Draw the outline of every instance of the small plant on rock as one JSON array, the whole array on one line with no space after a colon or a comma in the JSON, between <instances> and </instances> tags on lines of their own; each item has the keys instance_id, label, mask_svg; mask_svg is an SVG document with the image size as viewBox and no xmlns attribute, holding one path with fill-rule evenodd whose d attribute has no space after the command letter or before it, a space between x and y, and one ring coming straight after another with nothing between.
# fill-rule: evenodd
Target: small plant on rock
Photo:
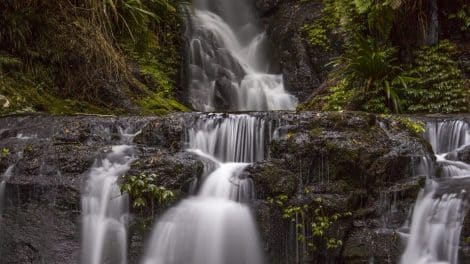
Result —
<instances>
[{"instance_id":1,"label":"small plant on rock","mask_svg":"<svg viewBox=\"0 0 470 264\"><path fill-rule=\"evenodd\" d=\"M162 186L158 186L154 183L157 176L156 174L148 174L142 173L136 176L132 175L128 175L124 176L125 183L121 187L121 191L129 194L133 200L132 204L133 208L142 210L144 208L150 206L153 216L154 212L155 203L161 205L171 202L175 197L175 193L171 190L169 190Z\"/></svg>"},{"instance_id":2,"label":"small plant on rock","mask_svg":"<svg viewBox=\"0 0 470 264\"><path fill-rule=\"evenodd\" d=\"M295 224L296 236L298 241L306 245L307 250L306 255L324 250L333 250L341 247L343 243L342 240L334 236L334 232L333 227L343 218L352 216L351 212L334 213L332 214L328 213L323 204L324 202L322 198L315 198L312 202L301 205L288 204L289 198L285 195L280 195L276 197L267 199L268 203L278 206L281 210L283 218Z\"/></svg>"}]
</instances>

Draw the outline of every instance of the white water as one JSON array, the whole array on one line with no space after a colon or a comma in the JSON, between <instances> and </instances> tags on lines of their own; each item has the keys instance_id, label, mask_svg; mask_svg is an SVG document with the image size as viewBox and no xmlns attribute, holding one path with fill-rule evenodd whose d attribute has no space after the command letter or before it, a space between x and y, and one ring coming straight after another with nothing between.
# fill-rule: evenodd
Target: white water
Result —
<instances>
[{"instance_id":1,"label":"white water","mask_svg":"<svg viewBox=\"0 0 470 264\"><path fill-rule=\"evenodd\" d=\"M244 0L196 0L189 23L189 29L187 33L189 66L188 70L189 78L189 88L190 102L195 109L202 111L226 110L235 111L291 110L296 108L297 99L285 92L282 75L268 74L269 63L266 59L266 34L260 30L252 13L251 2Z\"/></svg>"},{"instance_id":2,"label":"white water","mask_svg":"<svg viewBox=\"0 0 470 264\"><path fill-rule=\"evenodd\" d=\"M204 175L194 184L197 194L184 200L164 214L155 225L152 236L148 244L142 264L263 264L264 260L255 224L248 205L254 197L253 181L249 178L243 176L243 171L249 163L264 159L266 142L269 138L270 127L263 118L246 115L202 114L188 126L186 141L190 152L197 154L204 162ZM194 0L189 21L187 36L188 41L189 79L189 98L192 105L196 110L207 111L291 110L296 108L297 99L285 92L282 76L278 75L268 74L269 64L266 59L266 36L257 26L251 9L252 1L244 0Z\"/></svg>"},{"instance_id":3,"label":"white water","mask_svg":"<svg viewBox=\"0 0 470 264\"><path fill-rule=\"evenodd\" d=\"M265 143L269 136L265 134L267 132L268 124L264 118L246 115L239 115L210 114L199 116L188 130L188 134L189 148L196 149L200 149L203 153L208 153L216 157L221 161L242 162L251 162L263 160L265 151L264 149Z\"/></svg>"},{"instance_id":4,"label":"white water","mask_svg":"<svg viewBox=\"0 0 470 264\"><path fill-rule=\"evenodd\" d=\"M121 131L122 145L113 146L111 151L102 160L96 161L89 173L89 178L86 184L82 197L82 257L81 262L84 264L99 264L104 263L123 264L127 264L127 228L129 204L127 195L122 195L118 183L119 177L125 174L130 168L131 163L135 160L133 156L133 146L129 145L135 135L127 134Z\"/></svg>"},{"instance_id":5,"label":"white water","mask_svg":"<svg viewBox=\"0 0 470 264\"><path fill-rule=\"evenodd\" d=\"M458 263L459 244L461 231L467 208L467 190L469 186L463 181L470 176L470 166L462 162L447 160L447 155L470 143L470 132L469 125L463 121L436 122L428 125L425 136L432 146L436 156L437 166L440 166L442 180L428 179L427 185L420 193L413 209L411 224L408 228L407 241L407 247L401 258L401 264L454 264Z\"/></svg>"},{"instance_id":6,"label":"white water","mask_svg":"<svg viewBox=\"0 0 470 264\"><path fill-rule=\"evenodd\" d=\"M263 256L254 220L247 204L254 196L253 185L250 179L243 177L243 171L250 162L263 158L264 152L263 140L265 127L262 119L245 115L232 115L225 117L218 115L207 115L196 121L193 127L188 130L190 151L211 163L213 170L204 178L197 195L184 200L165 214L158 222L155 227L142 264L259 264L264 263Z\"/></svg>"},{"instance_id":7,"label":"white water","mask_svg":"<svg viewBox=\"0 0 470 264\"><path fill-rule=\"evenodd\" d=\"M12 175L15 164L11 165L10 165L1 176L0 179L0 217L3 211L5 195L6 184L11 177Z\"/></svg>"}]
</instances>

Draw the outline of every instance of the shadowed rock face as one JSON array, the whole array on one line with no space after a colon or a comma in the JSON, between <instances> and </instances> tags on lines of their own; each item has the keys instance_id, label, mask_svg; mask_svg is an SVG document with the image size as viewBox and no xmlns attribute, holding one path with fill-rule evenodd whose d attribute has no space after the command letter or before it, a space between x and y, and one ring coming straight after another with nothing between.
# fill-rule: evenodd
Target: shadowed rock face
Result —
<instances>
[{"instance_id":1,"label":"shadowed rock face","mask_svg":"<svg viewBox=\"0 0 470 264\"><path fill-rule=\"evenodd\" d=\"M269 143L267 159L251 165L244 174L255 182L257 197L254 203L266 251L271 263L296 263L297 259L306 263L332 261L336 263L365 263L372 257L381 263L394 263L401 251L399 237L393 230L403 224L420 188L420 179L411 179L413 164L421 157L430 154L430 146L396 119L361 113L272 112L251 114L271 120L274 127L278 127ZM120 141L119 128L133 127L132 131L143 130L134 140L138 161L133 164L129 174L154 173L159 184L184 195L189 192L191 181L202 174L203 164L192 154L184 152L185 127L190 125L195 114L176 114L163 117L110 117L76 116L67 117L33 116L4 117L0 119L0 149L8 148L8 153L0 158L0 173L4 172L10 164L16 164L7 186L5 209L1 221L1 259L8 263L78 263L80 252L80 190L95 159L101 157ZM351 212L352 216L344 217L334 225L335 235L343 241L342 246L326 255L296 255L295 227L283 217L281 208L269 202L269 197L287 196L286 205L313 206L320 197L327 214ZM137 263L142 253L142 247L148 232L139 228L142 218L135 211L129 226L129 263ZM307 211L306 218L313 218L312 211ZM155 208L158 215L162 208Z\"/></svg>"},{"instance_id":2,"label":"shadowed rock face","mask_svg":"<svg viewBox=\"0 0 470 264\"><path fill-rule=\"evenodd\" d=\"M354 113L300 113L281 116L282 125L277 131L277 137L270 144L270 159L254 164L248 169L248 173L254 180L258 195L258 213L261 229L266 242L266 248L273 263L366 263L372 258L381 263L395 263L401 252L400 240L395 230L403 224L420 188L420 179L412 179L413 166L420 157L431 154L430 146L419 137L404 127L398 120L378 117L370 114ZM327 256L321 248L306 255L301 242L296 242L299 234L293 222L283 216L282 208L293 206L301 208L306 207L303 217L306 226L316 217L313 209L318 208L317 199L321 199L325 214L331 216L337 213L351 212L353 216L344 218L333 224L332 233L324 236L339 238L344 243L335 250L328 250ZM282 206L270 202L270 198L278 197L285 194L288 198Z\"/></svg>"},{"instance_id":3,"label":"shadowed rock face","mask_svg":"<svg viewBox=\"0 0 470 264\"><path fill-rule=\"evenodd\" d=\"M322 16L322 1L317 0L300 2L300 1L257 0L256 3L257 10L262 14L263 20L267 29L267 35L271 42L275 43L273 52L278 58L284 81L287 90L298 98L300 102L305 101L312 93L318 89L327 78L327 75L330 69L324 65L330 62L332 58L338 56L341 49L341 40L339 36L332 35L328 36L332 45L327 49L320 47L314 47L308 43L302 28L305 24L312 24Z\"/></svg>"}]
</instances>

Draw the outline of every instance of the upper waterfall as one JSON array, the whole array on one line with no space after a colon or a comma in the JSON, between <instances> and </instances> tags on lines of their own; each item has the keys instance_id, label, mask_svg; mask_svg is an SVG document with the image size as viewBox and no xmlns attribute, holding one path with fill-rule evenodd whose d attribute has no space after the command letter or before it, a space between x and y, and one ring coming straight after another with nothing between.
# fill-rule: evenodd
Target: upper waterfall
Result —
<instances>
[{"instance_id":1,"label":"upper waterfall","mask_svg":"<svg viewBox=\"0 0 470 264\"><path fill-rule=\"evenodd\" d=\"M282 75L269 74L269 62L267 58L266 35L257 24L249 2L245 0L236 1L226 0L195 0L188 23L188 29L186 36L188 42L187 53L189 81L188 80L189 100L194 108L201 111L227 110L234 111L292 110L296 107L297 99L285 92Z\"/></svg>"}]
</instances>

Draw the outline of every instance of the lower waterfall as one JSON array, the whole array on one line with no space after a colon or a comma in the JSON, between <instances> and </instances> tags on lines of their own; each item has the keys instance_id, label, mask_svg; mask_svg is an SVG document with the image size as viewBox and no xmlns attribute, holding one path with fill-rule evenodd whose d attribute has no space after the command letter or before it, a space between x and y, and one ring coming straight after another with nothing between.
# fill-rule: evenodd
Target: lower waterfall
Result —
<instances>
[{"instance_id":1,"label":"lower waterfall","mask_svg":"<svg viewBox=\"0 0 470 264\"><path fill-rule=\"evenodd\" d=\"M253 197L253 187L250 179L242 178L243 169L251 163L264 155L264 144L253 144L252 140L259 140L254 135L264 135L265 131L263 124L264 120L246 115L231 115L225 119L213 114L204 121L206 125L201 126L200 121L196 122L196 127L189 129L189 139L190 151L198 155L206 161L206 170L209 174L203 178L197 194L182 201L175 207L169 210L158 222L155 227L142 264L262 264L264 260L254 220L251 214L249 206L243 202L250 201ZM242 151L237 155L225 155L220 148L232 151L235 154L237 150ZM236 159L236 162L230 161L222 162L217 159L226 160Z\"/></svg>"},{"instance_id":2,"label":"lower waterfall","mask_svg":"<svg viewBox=\"0 0 470 264\"><path fill-rule=\"evenodd\" d=\"M414 207L410 226L404 228L410 231L404 234L407 239L407 247L401 258L401 264L420 264L443 263L455 264L459 262L458 257L461 231L467 208L467 191L470 185L467 179L470 174L470 165L451 159L459 149L470 144L470 126L463 121L428 123L425 136L432 146L436 156L436 165L441 175L433 175L429 172L426 186L420 193Z\"/></svg>"},{"instance_id":3,"label":"lower waterfall","mask_svg":"<svg viewBox=\"0 0 470 264\"><path fill-rule=\"evenodd\" d=\"M125 174L130 168L131 163L134 161L133 152L133 146L130 144L134 136L138 134L128 134L120 130L122 145L117 145L113 146L111 151L101 160L96 161L89 173L89 179L86 184L82 199L82 257L81 262L84 264L99 264L104 263L127 264L127 228L129 205L128 196L122 194L118 183L119 177Z\"/></svg>"}]
</instances>

